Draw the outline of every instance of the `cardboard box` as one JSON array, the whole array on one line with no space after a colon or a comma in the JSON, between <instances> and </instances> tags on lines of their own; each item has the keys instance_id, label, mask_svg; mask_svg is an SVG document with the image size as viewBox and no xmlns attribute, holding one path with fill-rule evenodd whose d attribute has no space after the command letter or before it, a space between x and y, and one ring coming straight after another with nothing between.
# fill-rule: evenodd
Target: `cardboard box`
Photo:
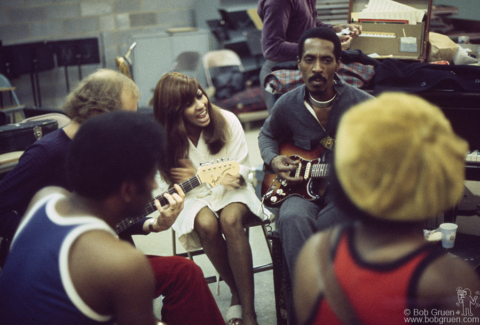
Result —
<instances>
[{"instance_id":1,"label":"cardboard box","mask_svg":"<svg viewBox=\"0 0 480 325\"><path fill-rule=\"evenodd\" d=\"M353 39L351 45L350 49L359 49L367 55L377 53L380 58L387 58L404 59L425 62L428 56L428 38L432 8L432 0L397 0L393 3L389 0L350 0L348 20L350 23L361 24L363 28L363 35L369 34L376 35L371 37L361 36ZM411 15L402 11L397 9L392 11L391 14L379 14L374 18L362 18L362 12L371 1L375 1L377 5L381 1L387 1L386 5L390 5L397 6L406 5L425 12L420 22L413 24ZM412 41L412 37L416 39L416 44Z\"/></svg>"}]
</instances>

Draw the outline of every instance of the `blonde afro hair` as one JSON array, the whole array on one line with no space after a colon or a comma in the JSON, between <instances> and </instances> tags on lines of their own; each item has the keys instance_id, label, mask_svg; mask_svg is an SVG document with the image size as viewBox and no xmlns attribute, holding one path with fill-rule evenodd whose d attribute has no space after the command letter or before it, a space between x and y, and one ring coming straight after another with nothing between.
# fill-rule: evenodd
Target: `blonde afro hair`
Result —
<instances>
[{"instance_id":1,"label":"blonde afro hair","mask_svg":"<svg viewBox=\"0 0 480 325\"><path fill-rule=\"evenodd\" d=\"M340 185L351 201L361 210L377 218L394 221L419 221L435 216L456 205L462 195L464 187L464 167L468 144L454 133L452 127L439 108L416 96L398 93L385 93L378 97L355 106L345 113L340 122L337 134L334 165Z\"/></svg>"}]
</instances>

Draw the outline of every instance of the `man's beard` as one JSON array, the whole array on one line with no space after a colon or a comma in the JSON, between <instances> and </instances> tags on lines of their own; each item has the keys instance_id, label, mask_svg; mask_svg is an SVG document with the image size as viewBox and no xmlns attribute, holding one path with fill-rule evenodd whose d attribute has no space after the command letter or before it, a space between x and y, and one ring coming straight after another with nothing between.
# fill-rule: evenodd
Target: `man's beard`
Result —
<instances>
[{"instance_id":1,"label":"man's beard","mask_svg":"<svg viewBox=\"0 0 480 325\"><path fill-rule=\"evenodd\" d=\"M314 80L319 79L323 81L325 85L328 81L325 77L318 73L316 74L315 74L308 79L308 80L311 84ZM310 94L314 96L320 96L324 94L327 91L328 87L324 89L312 89L314 90L309 89Z\"/></svg>"},{"instance_id":2,"label":"man's beard","mask_svg":"<svg viewBox=\"0 0 480 325\"><path fill-rule=\"evenodd\" d=\"M322 90L318 90L316 89L314 90L309 90L309 91L312 96L316 96L320 97L324 94L326 93L327 89Z\"/></svg>"}]
</instances>

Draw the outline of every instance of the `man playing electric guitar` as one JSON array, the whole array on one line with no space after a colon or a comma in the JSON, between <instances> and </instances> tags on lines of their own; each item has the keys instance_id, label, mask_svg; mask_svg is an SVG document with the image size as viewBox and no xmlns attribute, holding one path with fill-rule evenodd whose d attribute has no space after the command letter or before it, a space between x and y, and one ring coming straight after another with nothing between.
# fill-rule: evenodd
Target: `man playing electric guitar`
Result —
<instances>
[{"instance_id":1,"label":"man playing electric guitar","mask_svg":"<svg viewBox=\"0 0 480 325\"><path fill-rule=\"evenodd\" d=\"M341 45L337 35L333 31L323 28L312 28L303 34L298 43L298 66L305 84L283 95L275 104L259 135L259 145L264 162L278 176L290 184L301 182L302 178L288 175L290 172L296 170L299 162L280 152L280 146L285 143L292 143L296 146L308 151L314 150L321 146L331 151L333 147L333 142L340 117L347 109L356 104L373 97L366 93L345 83L336 74L340 61ZM294 264L304 243L313 233L345 220L333 204L327 189L324 194L324 202L320 205L315 202L306 200L300 196L292 195L285 200L280 207L278 228L289 272L293 276ZM289 309L289 318L290 324L294 324L294 318ZM287 305L291 305L287 298Z\"/></svg>"},{"instance_id":2,"label":"man playing electric guitar","mask_svg":"<svg viewBox=\"0 0 480 325\"><path fill-rule=\"evenodd\" d=\"M263 204L268 207L277 208L288 198L293 195L299 196L309 201L316 201L317 204L323 204L323 196L326 190L329 167L327 162L329 158L328 156L329 150L322 146L318 146L315 150L307 151L290 143L285 143L280 146L280 155L285 155L296 161L295 165L296 169L287 173L288 176L302 179L299 181L287 181L281 177L274 174L265 174L262 185Z\"/></svg>"}]
</instances>

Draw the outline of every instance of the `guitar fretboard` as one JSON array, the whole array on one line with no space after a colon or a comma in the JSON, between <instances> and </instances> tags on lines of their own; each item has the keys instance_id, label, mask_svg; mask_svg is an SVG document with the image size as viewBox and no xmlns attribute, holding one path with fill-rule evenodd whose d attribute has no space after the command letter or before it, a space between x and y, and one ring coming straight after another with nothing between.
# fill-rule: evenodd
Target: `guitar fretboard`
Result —
<instances>
[{"instance_id":1,"label":"guitar fretboard","mask_svg":"<svg viewBox=\"0 0 480 325\"><path fill-rule=\"evenodd\" d=\"M145 208L145 213L141 215L125 219L118 223L115 230L117 234L118 234L128 228L134 224L157 210L154 202L157 198L162 206L169 204L168 200L163 195L167 193L173 195L177 191L172 187L167 191L158 196L154 199L149 202ZM178 185L182 188L182 189L185 194L201 184L200 179L196 176L195 176Z\"/></svg>"}]
</instances>

